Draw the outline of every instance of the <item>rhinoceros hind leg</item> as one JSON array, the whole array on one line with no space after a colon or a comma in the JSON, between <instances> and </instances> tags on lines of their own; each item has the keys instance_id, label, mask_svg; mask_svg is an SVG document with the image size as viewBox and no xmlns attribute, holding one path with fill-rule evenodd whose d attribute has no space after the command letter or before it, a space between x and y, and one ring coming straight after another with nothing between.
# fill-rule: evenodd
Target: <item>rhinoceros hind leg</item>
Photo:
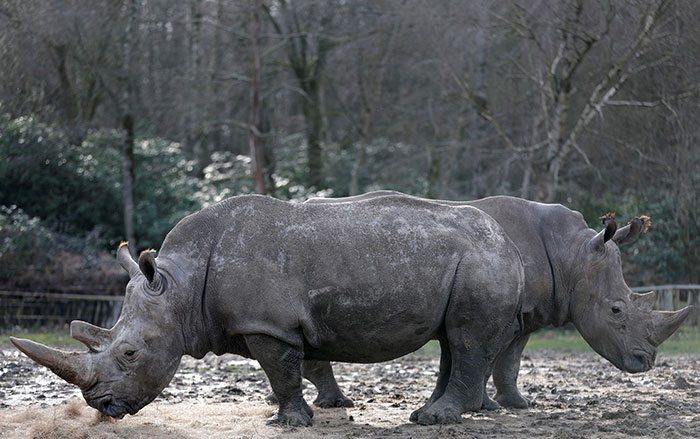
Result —
<instances>
[{"instance_id":1,"label":"rhinoceros hind leg","mask_svg":"<svg viewBox=\"0 0 700 439\"><path fill-rule=\"evenodd\" d=\"M439 367L438 378L435 388L431 396L423 406L411 413L409 420L412 422L417 423L421 413L429 407L443 395L447 386L449 380L451 368L451 355L447 341L444 335L440 335L438 339L440 343L441 351L440 363Z\"/></svg>"},{"instance_id":2,"label":"rhinoceros hind leg","mask_svg":"<svg viewBox=\"0 0 700 439\"><path fill-rule=\"evenodd\" d=\"M319 361L307 360L302 362L302 373L303 377L309 380L318 389L318 395L314 402L315 405L324 408L353 407L354 405L352 401L344 395L340 389L334 376L330 362L324 361Z\"/></svg>"},{"instance_id":3,"label":"rhinoceros hind leg","mask_svg":"<svg viewBox=\"0 0 700 439\"><path fill-rule=\"evenodd\" d=\"M485 350L461 328L454 328L447 334L451 359L450 375L443 394L434 402L428 406L420 409L412 415L411 420L422 425L461 423L461 414L467 411L475 411L481 408L483 397L484 377L487 371Z\"/></svg>"},{"instance_id":4,"label":"rhinoceros hind leg","mask_svg":"<svg viewBox=\"0 0 700 439\"><path fill-rule=\"evenodd\" d=\"M301 385L301 370L302 354L300 349L272 337L264 335L246 335L245 339L253 358L258 361L268 377L274 393L278 400L279 410L273 417L268 420L269 425L309 426L312 424L313 412L302 396Z\"/></svg>"},{"instance_id":5,"label":"rhinoceros hind leg","mask_svg":"<svg viewBox=\"0 0 700 439\"><path fill-rule=\"evenodd\" d=\"M517 386L517 378L519 372L522 352L529 338L529 335L522 335L516 339L503 351L496 357L493 373L493 377L497 392L495 398L498 403L503 407L524 409L529 407L529 403L520 393Z\"/></svg>"}]
</instances>

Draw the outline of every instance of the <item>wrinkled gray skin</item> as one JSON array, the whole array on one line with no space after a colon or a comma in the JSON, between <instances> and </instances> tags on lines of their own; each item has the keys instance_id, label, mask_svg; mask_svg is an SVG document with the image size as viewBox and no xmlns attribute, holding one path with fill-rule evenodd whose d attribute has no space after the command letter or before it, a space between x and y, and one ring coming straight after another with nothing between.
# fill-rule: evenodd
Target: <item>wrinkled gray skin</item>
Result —
<instances>
[{"instance_id":1,"label":"wrinkled gray skin","mask_svg":"<svg viewBox=\"0 0 700 439\"><path fill-rule=\"evenodd\" d=\"M441 339L443 363L451 372L440 376L431 399L411 417L421 424L458 422L463 412L481 407L483 380L497 354L521 332L520 296L524 283L524 270L518 250L493 218L472 207L449 207L403 197L389 197L341 206L295 205L260 196L234 197L183 219L167 236L157 259L152 251L142 253L136 264L124 243L118 250L118 259L130 275L122 315L110 331L77 321L71 324L71 335L86 344L90 352L64 353L27 340L11 339L21 351L81 388L88 404L113 418L135 413L154 399L170 381L184 353L199 358L212 350L215 354L234 353L259 360L279 401L279 412L270 422L310 426L312 413L301 394L302 360L310 360L304 372L312 376L328 374L328 361L375 362L394 359L417 349L431 339Z\"/></svg>"},{"instance_id":2,"label":"wrinkled gray skin","mask_svg":"<svg viewBox=\"0 0 700 439\"><path fill-rule=\"evenodd\" d=\"M634 242L644 227L643 219L636 218L628 225L618 230L614 221L608 222L604 231L596 232L588 228L581 214L557 204L544 204L506 196L495 196L469 202L436 200L428 200L440 204L458 206L471 205L489 214L500 224L519 249L525 264L525 286L523 304L524 331L497 356L492 370L486 373L484 385L492 373L497 392L494 401L483 391L483 409L497 409L499 405L514 408L528 408L528 402L517 389L517 381L521 355L531 332L549 325L559 327L571 321L591 347L618 368L631 373L644 372L653 366L657 347L679 327L692 310L690 306L676 312L652 311L656 293L638 294L632 292L623 280L618 246ZM314 366L319 372L311 380L315 385L318 381L319 400L336 402L335 406L351 406L352 402L342 394L335 381L330 364L317 362ZM359 203L384 197L405 195L395 191L377 191L353 197L341 198L318 198L307 200L306 204L324 204ZM441 360L440 375L450 374L449 363ZM272 394L267 400L275 400Z\"/></svg>"}]
</instances>

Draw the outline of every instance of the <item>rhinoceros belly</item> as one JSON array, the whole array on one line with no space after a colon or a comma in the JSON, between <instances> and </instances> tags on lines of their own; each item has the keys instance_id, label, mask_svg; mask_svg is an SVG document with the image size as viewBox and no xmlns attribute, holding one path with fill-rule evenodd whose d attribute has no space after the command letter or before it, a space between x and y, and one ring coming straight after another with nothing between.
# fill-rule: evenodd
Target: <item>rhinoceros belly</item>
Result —
<instances>
[{"instance_id":1,"label":"rhinoceros belly","mask_svg":"<svg viewBox=\"0 0 700 439\"><path fill-rule=\"evenodd\" d=\"M309 292L308 315L303 324L306 341L305 356L309 359L355 362L377 362L390 360L415 351L436 335L441 325L449 294L437 288L433 291L400 284L382 292L370 286L347 289L339 287L327 287Z\"/></svg>"}]
</instances>

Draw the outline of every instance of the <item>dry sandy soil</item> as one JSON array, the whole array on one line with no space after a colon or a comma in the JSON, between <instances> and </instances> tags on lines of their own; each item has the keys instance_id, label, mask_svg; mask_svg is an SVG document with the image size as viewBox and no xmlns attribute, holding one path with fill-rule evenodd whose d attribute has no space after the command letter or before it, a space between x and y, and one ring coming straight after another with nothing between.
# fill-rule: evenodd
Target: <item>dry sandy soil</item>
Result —
<instances>
[{"instance_id":1,"label":"dry sandy soil","mask_svg":"<svg viewBox=\"0 0 700 439\"><path fill-rule=\"evenodd\" d=\"M622 373L594 353L533 352L524 358L520 379L521 390L534 404L529 410L505 410L465 414L462 423L457 425L424 427L408 423L408 417L429 395L434 384L438 363L431 353L421 352L387 363L368 365L336 365L340 385L356 403L352 409L315 409L314 426L309 428L268 427L265 422L274 410L262 401L268 387L264 375L256 363L234 356L209 356L199 361L186 357L173 381L160 397L136 415L117 421L101 417L84 403L78 391L14 351L0 351L0 437L17 438L244 438L277 437L287 438L338 437L447 438L458 437L535 437L584 438L651 437L655 438L700 437L700 356L670 356L658 358L656 368L646 374L632 375ZM310 384L304 391L309 402L316 396Z\"/></svg>"}]
</instances>

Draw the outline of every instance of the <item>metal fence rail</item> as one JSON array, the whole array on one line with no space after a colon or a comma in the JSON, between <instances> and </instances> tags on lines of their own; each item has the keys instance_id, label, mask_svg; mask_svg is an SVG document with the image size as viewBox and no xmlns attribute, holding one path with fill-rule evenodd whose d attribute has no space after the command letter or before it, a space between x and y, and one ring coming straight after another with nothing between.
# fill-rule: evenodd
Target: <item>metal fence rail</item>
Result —
<instances>
[{"instance_id":1,"label":"metal fence rail","mask_svg":"<svg viewBox=\"0 0 700 439\"><path fill-rule=\"evenodd\" d=\"M668 311L680 308L687 305L695 305L695 308L688 317L685 322L686 325L696 326L700 326L700 284L670 284L666 285L656 285L631 288L633 291L642 293L649 291L657 291L657 299L655 309L659 310Z\"/></svg>"},{"instance_id":2,"label":"metal fence rail","mask_svg":"<svg viewBox=\"0 0 700 439\"><path fill-rule=\"evenodd\" d=\"M84 320L103 327L112 327L119 315L124 298L120 295L88 294L75 294L11 291L0 290L0 330L16 327L30 328L62 326L75 319ZM687 305L696 305L694 312L686 319L686 324L700 327L700 284L671 284L634 287L633 291L637 292L658 291L656 310L675 310Z\"/></svg>"},{"instance_id":3,"label":"metal fence rail","mask_svg":"<svg viewBox=\"0 0 700 439\"><path fill-rule=\"evenodd\" d=\"M60 326L66 324L75 319L84 320L102 326L110 327L116 320L120 312L123 301L123 296L115 296L95 294L72 294L37 292L7 291L0 290L0 329L16 327L30 328Z\"/></svg>"}]
</instances>

